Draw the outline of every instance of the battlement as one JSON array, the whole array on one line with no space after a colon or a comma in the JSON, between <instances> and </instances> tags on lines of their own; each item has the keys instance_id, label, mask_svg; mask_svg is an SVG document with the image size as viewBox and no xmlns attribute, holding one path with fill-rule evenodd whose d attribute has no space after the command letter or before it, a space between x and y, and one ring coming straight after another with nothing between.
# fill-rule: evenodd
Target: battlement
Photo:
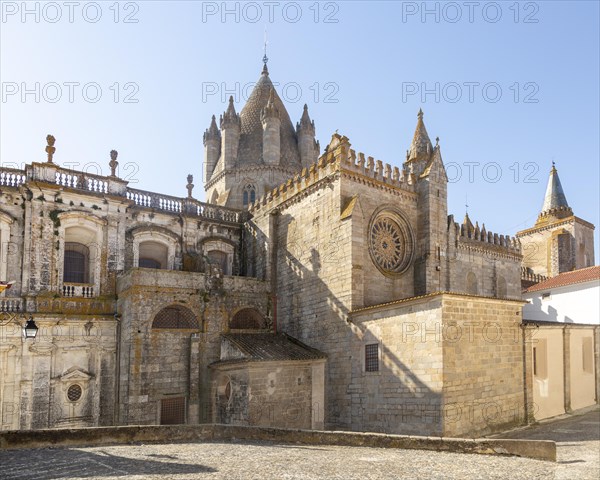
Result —
<instances>
[{"instance_id":1,"label":"battlement","mask_svg":"<svg viewBox=\"0 0 600 480\"><path fill-rule=\"evenodd\" d=\"M356 151L350 148L350 144L347 137L335 133L330 143L318 160L284 183L263 195L250 205L249 211L254 214L264 207L271 208L299 193L306 190L333 173L343 171L357 174L361 176L390 186L412 192L416 191L416 176L407 170L392 166L370 156L366 157L364 153Z\"/></svg>"},{"instance_id":2,"label":"battlement","mask_svg":"<svg viewBox=\"0 0 600 480\"><path fill-rule=\"evenodd\" d=\"M454 216L449 214L448 221L448 229L450 238L455 238L457 242L462 242L466 244L477 245L486 248L504 249L506 253L521 254L521 244L518 238L507 235L500 235L487 230L484 223L480 229L477 221L474 227L467 215L462 225L454 221Z\"/></svg>"},{"instance_id":3,"label":"battlement","mask_svg":"<svg viewBox=\"0 0 600 480\"><path fill-rule=\"evenodd\" d=\"M526 282L530 284L529 286L539 283L548 279L549 278L543 275L533 273L532 269L528 267L521 267L521 278L522 282Z\"/></svg>"},{"instance_id":4,"label":"battlement","mask_svg":"<svg viewBox=\"0 0 600 480\"><path fill-rule=\"evenodd\" d=\"M536 222L536 226L541 226L556 220L566 218L572 216L573 214L572 208L568 206L558 206L560 207L551 208L540 213Z\"/></svg>"}]
</instances>

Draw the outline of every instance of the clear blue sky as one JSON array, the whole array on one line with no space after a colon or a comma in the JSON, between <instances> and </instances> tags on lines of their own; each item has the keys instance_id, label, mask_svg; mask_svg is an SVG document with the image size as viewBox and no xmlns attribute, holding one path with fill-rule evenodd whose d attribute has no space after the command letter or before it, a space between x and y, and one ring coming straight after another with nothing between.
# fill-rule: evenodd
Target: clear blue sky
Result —
<instances>
[{"instance_id":1,"label":"clear blue sky","mask_svg":"<svg viewBox=\"0 0 600 480\"><path fill-rule=\"evenodd\" d=\"M462 219L467 195L471 219L485 222L488 230L511 234L533 224L541 207L551 161L555 160L568 201L578 216L599 225L599 3L595 1L569 2L480 2L471 8L468 2L427 2L425 13L422 2L229 2L225 13L222 2L183 1L84 2L71 7L63 2L27 2L28 13L24 15L22 2L2 2L0 78L2 82L0 160L6 166L45 160L45 137L49 132L57 137L55 162L74 162L94 173L96 161L107 175L110 149L118 149L122 177L131 178L133 187L185 197L186 174L195 174L195 196L202 199L202 135L212 115L224 112L227 95L234 94L239 113L250 84L258 79L262 65L264 29L268 30L269 69L294 123L299 119L306 102L323 147L336 129L349 137L354 148L385 162L400 165L410 144L418 111L422 106L431 141L438 135L450 178L449 211ZM35 92L37 81L40 92L22 95L24 87ZM598 235L596 231L596 264L598 260Z\"/></svg>"}]
</instances>

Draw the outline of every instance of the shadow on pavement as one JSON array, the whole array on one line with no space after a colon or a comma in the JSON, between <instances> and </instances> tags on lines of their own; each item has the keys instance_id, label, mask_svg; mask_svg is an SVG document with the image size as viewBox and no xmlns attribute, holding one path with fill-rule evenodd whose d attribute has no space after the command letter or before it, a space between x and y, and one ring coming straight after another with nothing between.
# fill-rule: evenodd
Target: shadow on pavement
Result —
<instances>
[{"instance_id":1,"label":"shadow on pavement","mask_svg":"<svg viewBox=\"0 0 600 480\"><path fill-rule=\"evenodd\" d=\"M212 473L218 471L213 468L196 464L179 463L172 461L178 457L165 455L152 455L152 457L167 458L167 462L155 460L148 454L145 459L136 459L110 454L102 450L93 452L70 448L53 449L16 450L0 452L0 462L3 480L28 479L32 478L50 480L76 477L81 478L105 478L129 475L167 475Z\"/></svg>"}]
</instances>

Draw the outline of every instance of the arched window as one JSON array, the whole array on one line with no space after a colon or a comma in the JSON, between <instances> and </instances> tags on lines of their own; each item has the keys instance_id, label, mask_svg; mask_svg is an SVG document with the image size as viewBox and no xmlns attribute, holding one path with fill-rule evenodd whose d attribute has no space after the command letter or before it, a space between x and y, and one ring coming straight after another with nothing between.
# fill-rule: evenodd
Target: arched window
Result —
<instances>
[{"instance_id":1,"label":"arched window","mask_svg":"<svg viewBox=\"0 0 600 480\"><path fill-rule=\"evenodd\" d=\"M221 270L224 275L229 275L228 268L228 257L226 253L222 251L216 250L212 250L207 253L208 260L211 265L217 265Z\"/></svg>"},{"instance_id":2,"label":"arched window","mask_svg":"<svg viewBox=\"0 0 600 480\"><path fill-rule=\"evenodd\" d=\"M89 283L89 248L82 244L74 242L66 242L64 249L64 258L63 281L73 283Z\"/></svg>"},{"instance_id":3,"label":"arched window","mask_svg":"<svg viewBox=\"0 0 600 480\"><path fill-rule=\"evenodd\" d=\"M507 283L504 277L500 276L498 276L497 281L497 297L500 298L506 298L507 296Z\"/></svg>"},{"instance_id":4,"label":"arched window","mask_svg":"<svg viewBox=\"0 0 600 480\"><path fill-rule=\"evenodd\" d=\"M257 310L253 308L244 308L236 313L231 320L229 325L231 329L262 329L266 328L266 323L264 318L261 313Z\"/></svg>"},{"instance_id":5,"label":"arched window","mask_svg":"<svg viewBox=\"0 0 600 480\"><path fill-rule=\"evenodd\" d=\"M152 329L198 329L199 327L198 320L192 311L184 306L174 305L162 309L154 318L152 325Z\"/></svg>"},{"instance_id":6,"label":"arched window","mask_svg":"<svg viewBox=\"0 0 600 480\"><path fill-rule=\"evenodd\" d=\"M473 272L469 272L466 277L467 291L468 294L477 295L478 291L477 278Z\"/></svg>"},{"instance_id":7,"label":"arched window","mask_svg":"<svg viewBox=\"0 0 600 480\"><path fill-rule=\"evenodd\" d=\"M245 207L250 205L250 204L255 202L256 198L256 190L254 186L250 184L249 184L244 187L243 194L243 206Z\"/></svg>"},{"instance_id":8,"label":"arched window","mask_svg":"<svg viewBox=\"0 0 600 480\"><path fill-rule=\"evenodd\" d=\"M146 241L139 244L139 255L138 266L142 268L167 269L168 263L168 247L161 243L153 241Z\"/></svg>"}]
</instances>

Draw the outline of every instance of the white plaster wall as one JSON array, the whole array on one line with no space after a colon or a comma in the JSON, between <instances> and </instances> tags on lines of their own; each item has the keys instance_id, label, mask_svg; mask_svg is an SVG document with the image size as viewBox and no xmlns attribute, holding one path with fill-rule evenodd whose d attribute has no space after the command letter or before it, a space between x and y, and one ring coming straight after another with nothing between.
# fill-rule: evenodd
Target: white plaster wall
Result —
<instances>
[{"instance_id":1,"label":"white plaster wall","mask_svg":"<svg viewBox=\"0 0 600 480\"><path fill-rule=\"evenodd\" d=\"M544 321L554 321L564 323L576 323L596 325L600 325L600 279L588 282L522 294L525 301L530 302L523 307L523 316L525 320ZM544 293L550 293L550 297L542 298Z\"/></svg>"}]
</instances>

